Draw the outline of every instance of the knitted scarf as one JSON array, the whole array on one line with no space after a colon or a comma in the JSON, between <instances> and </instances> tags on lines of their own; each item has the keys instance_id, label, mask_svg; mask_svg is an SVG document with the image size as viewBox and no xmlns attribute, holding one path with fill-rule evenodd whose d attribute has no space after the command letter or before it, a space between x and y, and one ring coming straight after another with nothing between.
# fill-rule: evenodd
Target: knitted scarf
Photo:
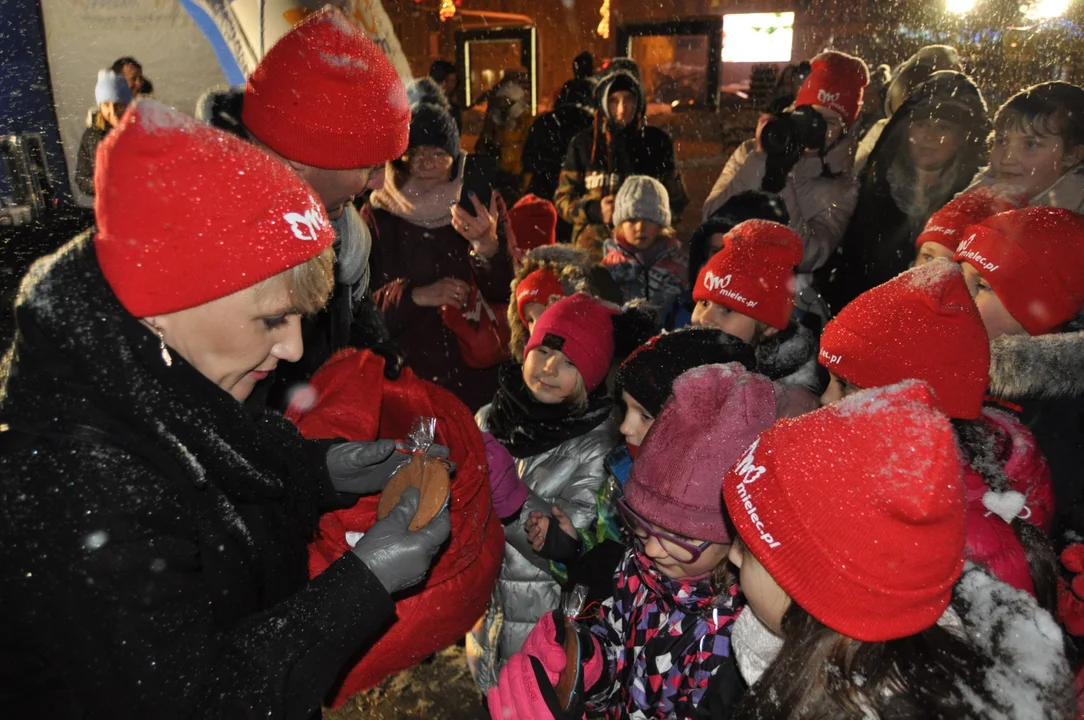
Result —
<instances>
[{"instance_id":1,"label":"knitted scarf","mask_svg":"<svg viewBox=\"0 0 1084 720\"><path fill-rule=\"evenodd\" d=\"M486 428L516 459L534 456L555 448L570 439L586 434L607 419L612 409L612 403L603 385L589 396L587 409L578 411L568 404L544 404L535 399L523 381L521 364L512 362L502 365L499 370L499 387L491 405Z\"/></svg>"},{"instance_id":2,"label":"knitted scarf","mask_svg":"<svg viewBox=\"0 0 1084 720\"><path fill-rule=\"evenodd\" d=\"M616 571L614 595L603 603L599 620L590 629L598 637L606 658L607 672L595 695L588 700L588 709L604 713L607 718L691 718L712 677L730 655L730 625L734 618L733 599L728 595L716 595L707 580L692 582L676 580L661 574L646 555L630 549Z\"/></svg>"}]
</instances>

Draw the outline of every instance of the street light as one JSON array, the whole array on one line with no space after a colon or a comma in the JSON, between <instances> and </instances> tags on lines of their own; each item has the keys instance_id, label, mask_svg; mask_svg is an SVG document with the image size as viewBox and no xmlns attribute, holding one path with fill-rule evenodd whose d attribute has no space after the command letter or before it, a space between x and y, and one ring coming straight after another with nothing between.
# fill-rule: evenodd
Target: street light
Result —
<instances>
[{"instance_id":1,"label":"street light","mask_svg":"<svg viewBox=\"0 0 1084 720\"><path fill-rule=\"evenodd\" d=\"M1039 20L1063 16L1068 9L1071 0L1035 0L1023 8L1024 17L1030 20Z\"/></svg>"},{"instance_id":2,"label":"street light","mask_svg":"<svg viewBox=\"0 0 1084 720\"><path fill-rule=\"evenodd\" d=\"M946 0L946 11L955 14L964 15L972 11L976 3L976 0Z\"/></svg>"}]
</instances>

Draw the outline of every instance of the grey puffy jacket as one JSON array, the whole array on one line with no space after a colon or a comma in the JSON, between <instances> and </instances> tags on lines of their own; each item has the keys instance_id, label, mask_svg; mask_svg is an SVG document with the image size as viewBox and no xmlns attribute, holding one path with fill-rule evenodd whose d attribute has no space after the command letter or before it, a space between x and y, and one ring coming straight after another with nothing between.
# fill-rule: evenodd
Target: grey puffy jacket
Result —
<instances>
[{"instance_id":1,"label":"grey puffy jacket","mask_svg":"<svg viewBox=\"0 0 1084 720\"><path fill-rule=\"evenodd\" d=\"M497 683L497 673L505 661L520 648L529 632L544 614L558 607L560 602L560 587L550 572L550 562L534 553L527 540L524 525L529 513L536 510L548 515L553 504L559 506L577 527L587 527L596 516L596 492L607 476L603 459L620 441L616 424L612 418L608 418L586 434L571 439L548 451L516 461L516 469L530 491L519 519L505 527L506 544L503 565L486 616L468 639L472 671L479 686L484 691ZM481 431L487 431L490 406L486 405L475 415Z\"/></svg>"}]
</instances>

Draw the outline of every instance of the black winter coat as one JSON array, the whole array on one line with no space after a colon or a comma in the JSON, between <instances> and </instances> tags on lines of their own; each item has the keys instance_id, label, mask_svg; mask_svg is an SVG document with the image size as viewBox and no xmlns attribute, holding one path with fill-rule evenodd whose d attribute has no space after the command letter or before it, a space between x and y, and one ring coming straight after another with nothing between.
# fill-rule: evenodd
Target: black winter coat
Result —
<instances>
[{"instance_id":1,"label":"black winter coat","mask_svg":"<svg viewBox=\"0 0 1084 720\"><path fill-rule=\"evenodd\" d=\"M100 129L96 126L86 127L82 136L77 154L75 181L76 185L81 192L91 197L95 196L94 179L95 164L97 147L108 133L109 129Z\"/></svg>"},{"instance_id":2,"label":"black winter coat","mask_svg":"<svg viewBox=\"0 0 1084 720\"><path fill-rule=\"evenodd\" d=\"M174 353L171 368L164 364L156 336L125 311L102 277L89 233L35 264L15 306L19 330L0 377L0 503L0 623L0 717L99 718L311 717L351 657L393 616L395 606L377 578L350 552L310 583L305 548L322 510L342 505L328 481L321 443L306 441L278 414L252 414Z\"/></svg>"},{"instance_id":3,"label":"black winter coat","mask_svg":"<svg viewBox=\"0 0 1084 720\"><path fill-rule=\"evenodd\" d=\"M522 157L523 171L531 174L527 192L552 201L557 188L563 160L573 139L577 134L591 126L594 117L592 112L578 105L567 104L556 107L553 111L539 115L534 121L526 137Z\"/></svg>"}]
</instances>

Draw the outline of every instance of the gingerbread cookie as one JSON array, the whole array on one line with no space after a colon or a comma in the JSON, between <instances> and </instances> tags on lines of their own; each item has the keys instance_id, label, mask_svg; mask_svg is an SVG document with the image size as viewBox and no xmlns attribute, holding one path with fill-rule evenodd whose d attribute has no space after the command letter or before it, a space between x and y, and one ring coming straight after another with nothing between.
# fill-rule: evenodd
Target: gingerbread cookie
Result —
<instances>
[{"instance_id":1,"label":"gingerbread cookie","mask_svg":"<svg viewBox=\"0 0 1084 720\"><path fill-rule=\"evenodd\" d=\"M397 504L404 490L409 487L418 487L421 496L417 510L409 526L410 531L415 531L424 527L442 511L448 501L450 493L450 481L447 469L440 460L420 455L414 457L394 474L382 492L378 503L377 518L384 519Z\"/></svg>"}]
</instances>

